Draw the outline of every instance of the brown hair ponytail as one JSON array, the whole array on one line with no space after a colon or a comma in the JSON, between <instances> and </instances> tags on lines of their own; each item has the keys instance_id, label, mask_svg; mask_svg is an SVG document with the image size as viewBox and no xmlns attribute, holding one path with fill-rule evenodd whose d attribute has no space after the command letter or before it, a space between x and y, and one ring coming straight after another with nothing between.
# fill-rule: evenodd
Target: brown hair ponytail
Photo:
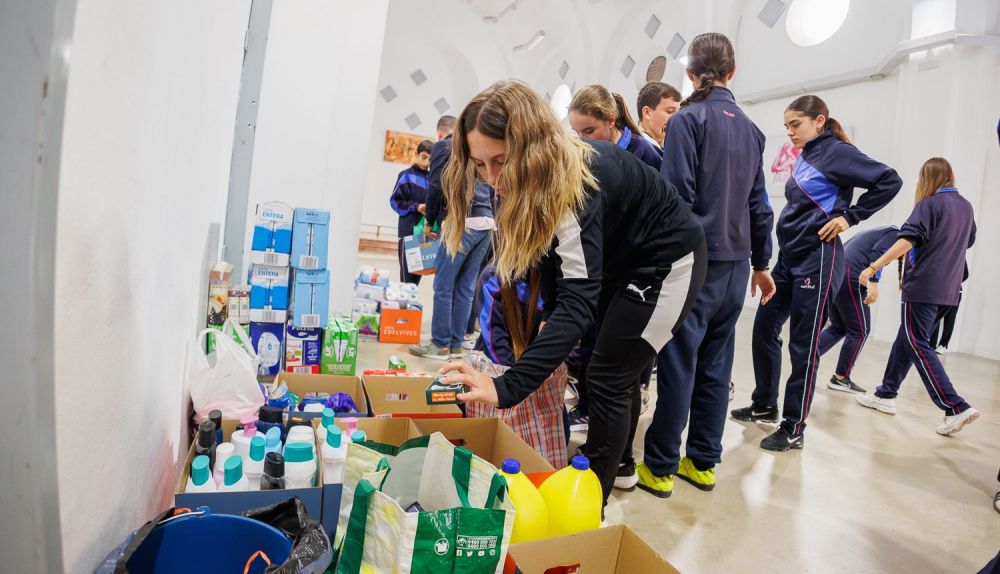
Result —
<instances>
[{"instance_id":1,"label":"brown hair ponytail","mask_svg":"<svg viewBox=\"0 0 1000 574\"><path fill-rule=\"evenodd\" d=\"M501 280L500 298L506 325L511 337L511 341L515 359L518 360L527 348L536 332L536 325L539 313L537 307L540 290L540 280L537 272L534 268L529 271L528 278L528 297L527 302L521 302L517 294L516 285Z\"/></svg>"},{"instance_id":2,"label":"brown hair ponytail","mask_svg":"<svg viewBox=\"0 0 1000 574\"><path fill-rule=\"evenodd\" d=\"M938 157L934 157L925 161L920 170L915 197L915 205L935 194L937 190L943 187L955 186L955 175L952 167L946 159Z\"/></svg>"},{"instance_id":3,"label":"brown hair ponytail","mask_svg":"<svg viewBox=\"0 0 1000 574\"><path fill-rule=\"evenodd\" d=\"M798 97L790 103L785 111L794 111L807 116L815 120L817 118L822 115L825 119L823 131L825 132L829 131L837 139L846 143L851 143L847 135L840 122L830 116L829 109L823 100L817 96L813 95L806 95Z\"/></svg>"},{"instance_id":4,"label":"brown hair ponytail","mask_svg":"<svg viewBox=\"0 0 1000 574\"><path fill-rule=\"evenodd\" d=\"M615 127L622 131L625 126L634 134L639 134L640 130L630 113L623 97L619 94L610 92L607 88L601 85L588 85L576 92L570 104L568 109L604 121L615 116Z\"/></svg>"},{"instance_id":5,"label":"brown hair ponytail","mask_svg":"<svg viewBox=\"0 0 1000 574\"><path fill-rule=\"evenodd\" d=\"M704 100L710 93L716 82L726 83L730 74L735 70L735 56L733 47L729 39L725 35L718 33L706 33L698 36L693 39L688 52L688 58L687 71L698 79L699 87L679 105L683 107Z\"/></svg>"}]
</instances>

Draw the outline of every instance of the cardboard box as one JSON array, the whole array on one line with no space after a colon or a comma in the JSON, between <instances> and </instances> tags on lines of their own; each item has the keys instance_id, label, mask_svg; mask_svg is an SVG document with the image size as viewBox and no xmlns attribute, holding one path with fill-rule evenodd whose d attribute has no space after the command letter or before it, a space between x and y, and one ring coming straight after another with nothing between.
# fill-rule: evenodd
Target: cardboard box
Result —
<instances>
[{"instance_id":1,"label":"cardboard box","mask_svg":"<svg viewBox=\"0 0 1000 574\"><path fill-rule=\"evenodd\" d=\"M254 350L260 361L257 375L266 376L274 376L280 372L283 356L283 346L285 330L284 324L268 323L259 323L251 322L250 327L250 337Z\"/></svg>"},{"instance_id":2,"label":"cardboard box","mask_svg":"<svg viewBox=\"0 0 1000 574\"><path fill-rule=\"evenodd\" d=\"M356 373L358 349L358 328L346 318L331 318L324 331L320 373L325 374L352 375Z\"/></svg>"},{"instance_id":3,"label":"cardboard box","mask_svg":"<svg viewBox=\"0 0 1000 574\"><path fill-rule=\"evenodd\" d=\"M381 316L379 342L386 343L419 344L421 331L422 317L422 309L383 309Z\"/></svg>"},{"instance_id":4,"label":"cardboard box","mask_svg":"<svg viewBox=\"0 0 1000 574\"><path fill-rule=\"evenodd\" d=\"M298 327L313 328L326 327L329 311L330 277L329 270L295 270L294 275L294 284L292 298L292 306L293 324Z\"/></svg>"},{"instance_id":5,"label":"cardboard box","mask_svg":"<svg viewBox=\"0 0 1000 574\"><path fill-rule=\"evenodd\" d=\"M510 545L508 553L523 574L679 574L677 570L660 556L632 531L622 524L566 536Z\"/></svg>"},{"instance_id":6,"label":"cardboard box","mask_svg":"<svg viewBox=\"0 0 1000 574\"><path fill-rule=\"evenodd\" d=\"M279 323L283 325L286 321L289 298L289 268L254 264L252 271L250 293L250 316L251 322L264 323Z\"/></svg>"},{"instance_id":7,"label":"cardboard box","mask_svg":"<svg viewBox=\"0 0 1000 574\"><path fill-rule=\"evenodd\" d=\"M279 386L283 381L291 391L301 397L310 392L318 393L320 392L329 393L341 392L350 394L359 411L358 415L337 413L336 417L366 417L370 416L367 400L363 385L359 377L319 374L320 375L284 372L276 377L275 381ZM322 413L302 412L295 412L307 419L320 417Z\"/></svg>"},{"instance_id":8,"label":"cardboard box","mask_svg":"<svg viewBox=\"0 0 1000 574\"><path fill-rule=\"evenodd\" d=\"M425 398L425 390L431 383L434 377L424 376L403 377L397 376L365 376L363 381L369 402L369 409L374 417L387 417L434 418L440 417L449 418L459 418L463 415L457 405L427 405Z\"/></svg>"},{"instance_id":9,"label":"cardboard box","mask_svg":"<svg viewBox=\"0 0 1000 574\"><path fill-rule=\"evenodd\" d=\"M423 236L409 236L404 238L403 243L404 254L407 272L416 275L429 275L435 273L436 269L436 259L440 244L440 239L427 242L423 242Z\"/></svg>"},{"instance_id":10,"label":"cardboard box","mask_svg":"<svg viewBox=\"0 0 1000 574\"><path fill-rule=\"evenodd\" d=\"M455 445L472 451L498 468L506 458L514 458L520 461L522 470L525 474L550 473L556 471L549 463L499 418L427 419L413 421L421 434L441 433Z\"/></svg>"},{"instance_id":11,"label":"cardboard box","mask_svg":"<svg viewBox=\"0 0 1000 574\"><path fill-rule=\"evenodd\" d=\"M322 518L323 502L322 464L317 465L317 486L309 488L263 491L199 493L186 493L185 489L190 473L191 463L195 456L194 445L192 442L176 485L174 501L175 507L195 508L199 506L208 506L216 513L237 514L250 509L275 504L295 496L302 500L309 514L318 520ZM235 420L223 419L223 436L228 442L239 421ZM330 536L334 536L335 522L331 527L324 524Z\"/></svg>"},{"instance_id":12,"label":"cardboard box","mask_svg":"<svg viewBox=\"0 0 1000 574\"><path fill-rule=\"evenodd\" d=\"M307 270L320 270L328 268L328 252L330 212L325 210L306 208L295 208L293 215L293 225L290 263L293 268Z\"/></svg>"},{"instance_id":13,"label":"cardboard box","mask_svg":"<svg viewBox=\"0 0 1000 574\"><path fill-rule=\"evenodd\" d=\"M260 264L274 266L285 267L289 266L292 238L293 210L286 205L276 202L257 204L255 221L252 237L250 261L254 264Z\"/></svg>"},{"instance_id":14,"label":"cardboard box","mask_svg":"<svg viewBox=\"0 0 1000 574\"><path fill-rule=\"evenodd\" d=\"M288 372L319 374L322 350L323 328L296 328L291 319L286 324L285 355L285 368Z\"/></svg>"}]
</instances>

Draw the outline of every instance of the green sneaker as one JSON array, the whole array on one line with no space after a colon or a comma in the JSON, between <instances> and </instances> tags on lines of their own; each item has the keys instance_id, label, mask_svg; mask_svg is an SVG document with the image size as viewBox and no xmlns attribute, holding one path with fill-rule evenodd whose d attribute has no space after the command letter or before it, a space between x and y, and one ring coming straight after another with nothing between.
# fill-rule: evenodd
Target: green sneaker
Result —
<instances>
[{"instance_id":1,"label":"green sneaker","mask_svg":"<svg viewBox=\"0 0 1000 574\"><path fill-rule=\"evenodd\" d=\"M680 462L676 475L688 482L697 488L704 491L712 491L716 484L714 467L710 469L703 471L698 470L690 458L684 457Z\"/></svg>"},{"instance_id":2,"label":"green sneaker","mask_svg":"<svg viewBox=\"0 0 1000 574\"><path fill-rule=\"evenodd\" d=\"M643 462L636 465L636 471L638 478L637 486L641 489L661 498L668 498L671 496L673 487L673 476L656 476Z\"/></svg>"},{"instance_id":3,"label":"green sneaker","mask_svg":"<svg viewBox=\"0 0 1000 574\"><path fill-rule=\"evenodd\" d=\"M446 347L439 347L432 342L430 342L426 345L414 345L409 348L409 352L416 356L431 359L447 361L450 356L449 349Z\"/></svg>"}]
</instances>

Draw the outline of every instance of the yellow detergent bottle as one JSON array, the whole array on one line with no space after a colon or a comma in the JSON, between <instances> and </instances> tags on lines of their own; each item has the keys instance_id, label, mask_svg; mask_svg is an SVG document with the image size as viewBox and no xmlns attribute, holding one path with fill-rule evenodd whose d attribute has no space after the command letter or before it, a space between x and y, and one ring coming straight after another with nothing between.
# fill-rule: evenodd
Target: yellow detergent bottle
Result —
<instances>
[{"instance_id":1,"label":"yellow detergent bottle","mask_svg":"<svg viewBox=\"0 0 1000 574\"><path fill-rule=\"evenodd\" d=\"M590 468L588 459L584 456L574 456L571 465L558 471L543 482L539 490L548 510L549 524L549 536L560 536L599 528L601 524L601 512L603 501L602 489L598 477Z\"/></svg>"},{"instance_id":2,"label":"yellow detergent bottle","mask_svg":"<svg viewBox=\"0 0 1000 574\"><path fill-rule=\"evenodd\" d=\"M515 508L515 517L512 535L511 543L527 542L544 538L548 536L548 515L545 503L537 488L520 470L520 463L517 459L508 458L503 461L500 473L507 481L509 497Z\"/></svg>"}]
</instances>

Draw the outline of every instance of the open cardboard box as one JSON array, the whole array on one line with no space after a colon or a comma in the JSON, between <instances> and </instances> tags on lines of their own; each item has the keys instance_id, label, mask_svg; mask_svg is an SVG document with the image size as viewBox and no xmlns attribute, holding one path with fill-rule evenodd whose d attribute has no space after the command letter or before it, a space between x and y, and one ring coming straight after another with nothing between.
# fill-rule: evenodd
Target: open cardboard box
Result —
<instances>
[{"instance_id":1,"label":"open cardboard box","mask_svg":"<svg viewBox=\"0 0 1000 574\"><path fill-rule=\"evenodd\" d=\"M632 531L622 524L571 535L511 545L508 552L522 574L680 574L677 570L660 556Z\"/></svg>"},{"instance_id":2,"label":"open cardboard box","mask_svg":"<svg viewBox=\"0 0 1000 574\"><path fill-rule=\"evenodd\" d=\"M440 432L454 444L470 450L500 469L504 459L514 458L520 461L522 470L525 474L540 473L550 473L555 470L548 462L499 418L464 418L460 419L421 419L413 422L422 435Z\"/></svg>"},{"instance_id":3,"label":"open cardboard box","mask_svg":"<svg viewBox=\"0 0 1000 574\"><path fill-rule=\"evenodd\" d=\"M363 379L365 391L368 397L371 415L375 417L407 417L416 419L425 418L462 418L462 413L457 405L427 405L426 400L426 389L434 379L429 376L365 376Z\"/></svg>"},{"instance_id":4,"label":"open cardboard box","mask_svg":"<svg viewBox=\"0 0 1000 574\"><path fill-rule=\"evenodd\" d=\"M308 488L262 491L190 493L184 492L190 473L191 463L195 456L195 444L192 442L176 485L175 491L174 506L178 508L195 508L199 506L207 506L215 513L233 514L237 515L246 510L275 504L292 497L298 497L304 504L308 513L317 520L321 520L323 507L323 485L322 464L317 465L316 486ZM222 419L223 437L228 442L240 421L230 419ZM336 526L335 517L331 525L322 524L332 540ZM316 445L318 454L320 445ZM337 498L339 504L339 494Z\"/></svg>"},{"instance_id":5,"label":"open cardboard box","mask_svg":"<svg viewBox=\"0 0 1000 574\"><path fill-rule=\"evenodd\" d=\"M309 392L320 392L331 393L340 392L350 394L359 411L358 414L338 414L337 416L345 416L366 417L370 416L366 394L360 378L355 376L312 374L282 372L277 375L276 380L280 386L282 381L286 383L290 391L302 397ZM296 412L307 419L320 417L322 413L316 412Z\"/></svg>"}]
</instances>

